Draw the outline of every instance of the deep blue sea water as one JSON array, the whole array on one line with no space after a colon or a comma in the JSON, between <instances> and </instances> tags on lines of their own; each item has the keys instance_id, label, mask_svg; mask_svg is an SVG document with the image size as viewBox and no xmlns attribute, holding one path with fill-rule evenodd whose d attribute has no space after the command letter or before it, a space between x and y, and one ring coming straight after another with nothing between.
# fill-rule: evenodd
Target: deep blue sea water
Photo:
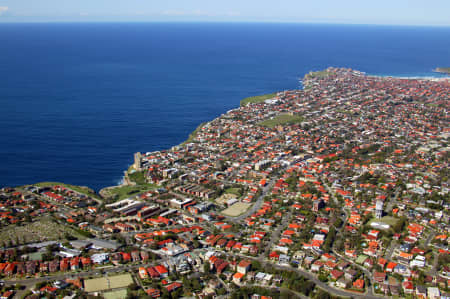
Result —
<instances>
[{"instance_id":1,"label":"deep blue sea water","mask_svg":"<svg viewBox=\"0 0 450 299\"><path fill-rule=\"evenodd\" d=\"M440 76L431 70L438 66L450 66L450 27L403 27L347 25L269 24L124 23L105 24L0 24L0 186L10 186L50 180L89 186L96 189L115 184L121 179L124 170L132 163L133 153L166 149L183 141L201 122L210 120L237 106L242 98L280 90L300 88L298 79L311 70L319 70L331 66L351 67L371 74L402 76Z\"/></svg>"}]
</instances>

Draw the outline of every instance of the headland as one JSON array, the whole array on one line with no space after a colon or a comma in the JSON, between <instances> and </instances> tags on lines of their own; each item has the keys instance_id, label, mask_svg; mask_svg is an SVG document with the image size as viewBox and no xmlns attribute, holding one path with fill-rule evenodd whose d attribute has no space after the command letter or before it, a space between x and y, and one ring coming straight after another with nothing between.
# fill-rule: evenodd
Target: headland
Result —
<instances>
[{"instance_id":1,"label":"headland","mask_svg":"<svg viewBox=\"0 0 450 299\"><path fill-rule=\"evenodd\" d=\"M439 68L435 68L433 71L435 72L442 73L450 75L450 67L437 67Z\"/></svg>"}]
</instances>

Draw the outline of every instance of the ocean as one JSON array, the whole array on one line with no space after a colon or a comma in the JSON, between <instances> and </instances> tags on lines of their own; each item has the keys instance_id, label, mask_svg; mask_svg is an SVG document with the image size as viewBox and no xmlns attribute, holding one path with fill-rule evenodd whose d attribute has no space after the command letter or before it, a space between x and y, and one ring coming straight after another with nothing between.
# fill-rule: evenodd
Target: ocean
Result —
<instances>
[{"instance_id":1,"label":"ocean","mask_svg":"<svg viewBox=\"0 0 450 299\"><path fill-rule=\"evenodd\" d=\"M0 29L0 187L27 184L43 181L56 181L91 187L95 190L117 184L132 161L134 152L145 152L167 149L186 140L189 134L202 122L208 121L237 106L242 98L283 90L300 88L299 79L311 70L320 70L331 66L352 68L375 75L410 76L443 76L432 72L435 67L450 66L450 27L407 27L352 25L228 23L77 23L8 24L2 23Z\"/></svg>"}]
</instances>

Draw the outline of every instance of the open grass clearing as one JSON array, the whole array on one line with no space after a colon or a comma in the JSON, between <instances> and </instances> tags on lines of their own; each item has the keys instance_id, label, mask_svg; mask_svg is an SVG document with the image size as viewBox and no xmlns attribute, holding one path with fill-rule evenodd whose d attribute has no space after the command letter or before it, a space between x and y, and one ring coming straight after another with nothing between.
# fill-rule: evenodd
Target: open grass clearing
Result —
<instances>
[{"instance_id":1,"label":"open grass clearing","mask_svg":"<svg viewBox=\"0 0 450 299\"><path fill-rule=\"evenodd\" d=\"M258 123L261 126L272 128L279 125L284 125L291 124L300 123L304 121L304 119L302 116L296 115L285 114L281 114L279 115L274 117L270 119L268 119Z\"/></svg>"},{"instance_id":2,"label":"open grass clearing","mask_svg":"<svg viewBox=\"0 0 450 299\"><path fill-rule=\"evenodd\" d=\"M330 75L332 73L326 70L323 71L320 71L312 72L306 75L309 77L312 78L324 78Z\"/></svg>"},{"instance_id":3,"label":"open grass clearing","mask_svg":"<svg viewBox=\"0 0 450 299\"><path fill-rule=\"evenodd\" d=\"M377 218L372 219L369 223L370 224L373 222L379 222L387 224L391 227L395 226L399 220L397 218L390 216L385 216L380 219L375 219Z\"/></svg>"},{"instance_id":4,"label":"open grass clearing","mask_svg":"<svg viewBox=\"0 0 450 299\"><path fill-rule=\"evenodd\" d=\"M146 184L145 175L143 171L133 171L135 172L130 172L128 175L129 179L133 182L134 182L138 185L144 185Z\"/></svg>"},{"instance_id":5,"label":"open grass clearing","mask_svg":"<svg viewBox=\"0 0 450 299\"><path fill-rule=\"evenodd\" d=\"M127 294L127 290L125 289L121 290L120 290L108 292L103 293L103 297L106 299L121 299L126 298Z\"/></svg>"},{"instance_id":6,"label":"open grass clearing","mask_svg":"<svg viewBox=\"0 0 450 299\"><path fill-rule=\"evenodd\" d=\"M225 193L230 194L232 194L238 197L239 197L241 192L241 188L229 188L225 190Z\"/></svg>"},{"instance_id":7,"label":"open grass clearing","mask_svg":"<svg viewBox=\"0 0 450 299\"><path fill-rule=\"evenodd\" d=\"M140 193L156 189L158 188L158 186L154 184L145 184L143 185L139 185L131 186L127 185L123 186L111 187L102 190L102 195L103 195L108 198L112 198L116 200L120 200L134 196Z\"/></svg>"},{"instance_id":8,"label":"open grass clearing","mask_svg":"<svg viewBox=\"0 0 450 299\"><path fill-rule=\"evenodd\" d=\"M254 103L258 103L263 102L268 99L271 99L277 96L277 93L270 93L272 94L267 94L258 96L248 97L242 100L241 99L240 105L242 106L246 106L247 104Z\"/></svg>"}]
</instances>

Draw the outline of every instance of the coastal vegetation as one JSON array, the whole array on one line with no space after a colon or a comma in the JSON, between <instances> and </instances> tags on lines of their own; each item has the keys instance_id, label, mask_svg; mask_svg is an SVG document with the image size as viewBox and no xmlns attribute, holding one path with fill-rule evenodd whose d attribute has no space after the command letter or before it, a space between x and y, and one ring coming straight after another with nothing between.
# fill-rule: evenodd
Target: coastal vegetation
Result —
<instances>
[{"instance_id":1,"label":"coastal vegetation","mask_svg":"<svg viewBox=\"0 0 450 299\"><path fill-rule=\"evenodd\" d=\"M183 145L189 143L193 142L193 141L203 126L207 124L207 122L202 122L189 136L187 140L184 143L183 141Z\"/></svg>"},{"instance_id":2,"label":"coastal vegetation","mask_svg":"<svg viewBox=\"0 0 450 299\"><path fill-rule=\"evenodd\" d=\"M272 94L267 94L258 96L248 97L242 100L241 99L240 106L246 106L247 104L254 103L258 103L263 102L268 99L271 99L277 96L277 93L270 93Z\"/></svg>"},{"instance_id":3,"label":"coastal vegetation","mask_svg":"<svg viewBox=\"0 0 450 299\"><path fill-rule=\"evenodd\" d=\"M304 119L302 116L296 115L285 114L281 114L273 118L265 120L257 124L261 125L259 126L264 126L270 128L274 128L275 126L282 125L286 125L291 124L300 123L304 121Z\"/></svg>"},{"instance_id":4,"label":"coastal vegetation","mask_svg":"<svg viewBox=\"0 0 450 299\"><path fill-rule=\"evenodd\" d=\"M130 184L119 185L117 186L107 187L103 189L99 192L101 196L105 199L110 200L119 200L123 199L148 191L156 189L158 186L154 184L148 183L145 178L145 173L141 171L129 171L127 175L127 180Z\"/></svg>"},{"instance_id":5,"label":"coastal vegetation","mask_svg":"<svg viewBox=\"0 0 450 299\"><path fill-rule=\"evenodd\" d=\"M305 78L307 79L316 78L324 78L330 75L331 73L329 71L325 70L323 71L311 72L307 74L306 74Z\"/></svg>"},{"instance_id":6,"label":"coastal vegetation","mask_svg":"<svg viewBox=\"0 0 450 299\"><path fill-rule=\"evenodd\" d=\"M129 180L135 183L137 184L135 185L145 185L146 183L145 176L144 172L140 171L134 171L136 172L129 173L128 176Z\"/></svg>"}]
</instances>

